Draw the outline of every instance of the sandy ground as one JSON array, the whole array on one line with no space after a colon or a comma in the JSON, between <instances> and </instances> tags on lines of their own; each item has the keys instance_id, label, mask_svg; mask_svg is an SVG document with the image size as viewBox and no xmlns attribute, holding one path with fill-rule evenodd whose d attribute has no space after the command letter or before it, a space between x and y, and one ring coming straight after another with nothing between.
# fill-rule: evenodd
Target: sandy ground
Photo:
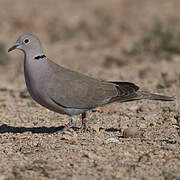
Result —
<instances>
[{"instance_id":1,"label":"sandy ground","mask_svg":"<svg viewBox=\"0 0 180 180\"><path fill-rule=\"evenodd\" d=\"M155 56L150 53L144 53L133 55L125 54L123 50L131 47L133 43L142 37L147 30L153 26L154 19L158 18L169 23L173 27L180 29L179 22L180 0L154 0L149 1L139 0L113 0L109 1L103 0L93 0L89 1L77 0L58 0L50 1L44 0L20 1L0 0L0 42L6 45L6 51L16 40L19 35L26 32L35 34L41 39L46 55L57 63L96 78L107 80L128 81L133 82L146 91L168 95L176 97L176 101L172 102L146 101L148 100L119 104L115 104L98 108L88 112L88 132L82 132L74 128L61 135L59 131L70 119L70 117L51 112L34 102L26 91L23 72L23 56L21 52L13 52L7 56L8 64L0 66L0 180L30 179L34 180L45 179L72 180L95 179L139 179L145 180L150 179L170 180L180 178L180 119L178 122L180 103L180 88L180 58L179 54L173 54L173 59L169 60ZM135 130L131 137L127 130ZM80 120L73 126L80 127Z\"/></svg>"}]
</instances>

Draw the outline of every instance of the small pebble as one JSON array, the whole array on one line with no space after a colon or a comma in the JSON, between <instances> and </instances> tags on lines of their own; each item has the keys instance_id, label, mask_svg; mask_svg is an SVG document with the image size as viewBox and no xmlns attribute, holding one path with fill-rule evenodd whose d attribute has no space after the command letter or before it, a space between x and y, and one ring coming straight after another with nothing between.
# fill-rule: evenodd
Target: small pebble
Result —
<instances>
[{"instance_id":1,"label":"small pebble","mask_svg":"<svg viewBox=\"0 0 180 180\"><path fill-rule=\"evenodd\" d=\"M126 138L135 138L140 137L140 135L139 131L137 127L128 127L130 128L126 128L123 133L123 137Z\"/></svg>"},{"instance_id":2,"label":"small pebble","mask_svg":"<svg viewBox=\"0 0 180 180\"><path fill-rule=\"evenodd\" d=\"M85 150L83 156L88 158L89 159L95 160L98 161L104 161L105 159L103 157L99 156L92 152L86 151Z\"/></svg>"},{"instance_id":3,"label":"small pebble","mask_svg":"<svg viewBox=\"0 0 180 180\"><path fill-rule=\"evenodd\" d=\"M146 124L142 123L138 126L142 129L145 129L146 128Z\"/></svg>"},{"instance_id":4,"label":"small pebble","mask_svg":"<svg viewBox=\"0 0 180 180\"><path fill-rule=\"evenodd\" d=\"M119 142L119 140L114 138L108 138L106 141L109 143L115 143Z\"/></svg>"},{"instance_id":5,"label":"small pebble","mask_svg":"<svg viewBox=\"0 0 180 180\"><path fill-rule=\"evenodd\" d=\"M91 126L91 130L97 133L99 133L99 131L100 127L96 124L92 125Z\"/></svg>"}]
</instances>

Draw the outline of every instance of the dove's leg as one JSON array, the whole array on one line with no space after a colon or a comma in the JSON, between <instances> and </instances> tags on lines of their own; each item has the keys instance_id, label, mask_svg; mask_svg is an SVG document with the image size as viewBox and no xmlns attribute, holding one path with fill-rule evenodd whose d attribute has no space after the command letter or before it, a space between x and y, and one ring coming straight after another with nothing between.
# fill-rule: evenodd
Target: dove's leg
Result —
<instances>
[{"instance_id":1,"label":"dove's leg","mask_svg":"<svg viewBox=\"0 0 180 180\"><path fill-rule=\"evenodd\" d=\"M67 130L72 127L73 124L77 121L78 117L78 115L73 115L75 116L72 116L71 120L68 124L67 123L61 131L62 132L66 131Z\"/></svg>"},{"instance_id":2,"label":"dove's leg","mask_svg":"<svg viewBox=\"0 0 180 180\"><path fill-rule=\"evenodd\" d=\"M86 122L87 124L86 117L86 113L82 113L82 123L81 128L84 132L85 130L86 132L87 128Z\"/></svg>"}]
</instances>

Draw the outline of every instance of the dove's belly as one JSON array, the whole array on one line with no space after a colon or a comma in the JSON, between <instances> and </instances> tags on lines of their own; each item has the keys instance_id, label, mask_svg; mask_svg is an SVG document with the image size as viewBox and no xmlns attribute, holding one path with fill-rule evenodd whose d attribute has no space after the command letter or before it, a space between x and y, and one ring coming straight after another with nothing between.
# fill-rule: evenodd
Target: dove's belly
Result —
<instances>
[{"instance_id":1,"label":"dove's belly","mask_svg":"<svg viewBox=\"0 0 180 180\"><path fill-rule=\"evenodd\" d=\"M49 97L48 98L48 93L47 95L46 90L43 90L43 88L41 84L38 84L33 82L33 83L26 78L25 77L26 81L27 88L31 96L36 102L45 107L49 109L50 110L63 114L67 114L64 109L63 107L56 107Z\"/></svg>"},{"instance_id":2,"label":"dove's belly","mask_svg":"<svg viewBox=\"0 0 180 180\"><path fill-rule=\"evenodd\" d=\"M54 102L52 101L48 95L49 94L42 94L42 90L41 93L39 93L34 89L33 88L35 87L28 89L32 97L36 102L52 111L62 114L66 114L71 116L73 115L77 115L82 113L86 111L85 109L80 109L70 108L66 108L62 106L58 105Z\"/></svg>"}]
</instances>

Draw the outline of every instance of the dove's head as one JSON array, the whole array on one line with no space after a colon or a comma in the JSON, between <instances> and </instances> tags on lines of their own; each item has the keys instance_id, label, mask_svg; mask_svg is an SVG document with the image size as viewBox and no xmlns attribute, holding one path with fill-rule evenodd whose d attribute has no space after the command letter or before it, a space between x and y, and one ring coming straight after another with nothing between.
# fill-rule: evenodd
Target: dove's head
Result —
<instances>
[{"instance_id":1,"label":"dove's head","mask_svg":"<svg viewBox=\"0 0 180 180\"><path fill-rule=\"evenodd\" d=\"M43 52L40 40L34 35L30 34L24 34L22 35L18 38L16 42L12 47L8 49L8 52L13 51L11 50L19 49L23 51L25 53L41 54L43 53Z\"/></svg>"}]
</instances>

